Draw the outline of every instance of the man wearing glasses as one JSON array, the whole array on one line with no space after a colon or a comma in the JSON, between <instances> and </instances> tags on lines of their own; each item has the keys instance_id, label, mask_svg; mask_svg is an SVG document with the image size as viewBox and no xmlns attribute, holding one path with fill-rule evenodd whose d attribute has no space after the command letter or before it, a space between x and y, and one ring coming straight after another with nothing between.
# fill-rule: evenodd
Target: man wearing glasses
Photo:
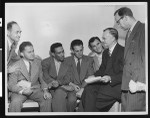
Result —
<instances>
[{"instance_id":1,"label":"man wearing glasses","mask_svg":"<svg viewBox=\"0 0 150 118\"><path fill-rule=\"evenodd\" d=\"M145 98L145 80L146 82L145 75L145 24L141 23L141 22L136 20L134 17L132 12L131 9L130 9L126 7L123 7L119 9L114 13L115 20L116 22L122 29L127 31L127 34L125 39L125 43L124 62L124 66L122 80L122 100L121 98L122 104L122 111L145 111L146 107Z\"/></svg>"}]
</instances>

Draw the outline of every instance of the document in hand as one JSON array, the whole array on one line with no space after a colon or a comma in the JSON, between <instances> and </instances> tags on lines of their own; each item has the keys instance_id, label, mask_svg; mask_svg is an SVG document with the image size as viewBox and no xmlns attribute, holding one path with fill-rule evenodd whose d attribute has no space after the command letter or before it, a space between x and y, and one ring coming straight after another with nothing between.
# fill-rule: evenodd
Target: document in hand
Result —
<instances>
[{"instance_id":1,"label":"document in hand","mask_svg":"<svg viewBox=\"0 0 150 118\"><path fill-rule=\"evenodd\" d=\"M97 82L101 80L101 76L96 77L92 76L91 76L86 79L85 80L86 83L92 83Z\"/></svg>"},{"instance_id":2,"label":"document in hand","mask_svg":"<svg viewBox=\"0 0 150 118\"><path fill-rule=\"evenodd\" d=\"M25 80L21 80L21 81L17 83L17 86L19 86L23 88L23 89L28 88L32 87L31 86L31 82Z\"/></svg>"}]
</instances>

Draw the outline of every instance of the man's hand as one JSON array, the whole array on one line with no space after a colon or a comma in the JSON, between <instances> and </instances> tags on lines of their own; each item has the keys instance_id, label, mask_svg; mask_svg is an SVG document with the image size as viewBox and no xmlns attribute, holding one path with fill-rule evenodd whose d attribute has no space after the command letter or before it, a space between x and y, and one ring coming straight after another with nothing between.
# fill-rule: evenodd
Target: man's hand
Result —
<instances>
[{"instance_id":1,"label":"man's hand","mask_svg":"<svg viewBox=\"0 0 150 118\"><path fill-rule=\"evenodd\" d=\"M82 94L84 90L84 88L81 88L76 94L77 97L80 98L81 98Z\"/></svg>"},{"instance_id":2,"label":"man's hand","mask_svg":"<svg viewBox=\"0 0 150 118\"><path fill-rule=\"evenodd\" d=\"M51 93L50 93L46 90L44 90L44 99L51 99L52 97Z\"/></svg>"},{"instance_id":3,"label":"man's hand","mask_svg":"<svg viewBox=\"0 0 150 118\"><path fill-rule=\"evenodd\" d=\"M74 89L74 87L70 85L65 85L61 86L61 87L68 91L73 91Z\"/></svg>"},{"instance_id":4,"label":"man's hand","mask_svg":"<svg viewBox=\"0 0 150 118\"><path fill-rule=\"evenodd\" d=\"M129 89L131 93L135 93L137 90L137 86L136 82L135 82L132 80L130 80L129 85Z\"/></svg>"},{"instance_id":5,"label":"man's hand","mask_svg":"<svg viewBox=\"0 0 150 118\"><path fill-rule=\"evenodd\" d=\"M69 85L73 86L75 91L78 92L80 89L81 88L77 85L71 82Z\"/></svg>"},{"instance_id":6,"label":"man's hand","mask_svg":"<svg viewBox=\"0 0 150 118\"><path fill-rule=\"evenodd\" d=\"M52 82L52 86L55 88L57 88L59 85L58 81L54 80Z\"/></svg>"},{"instance_id":7,"label":"man's hand","mask_svg":"<svg viewBox=\"0 0 150 118\"><path fill-rule=\"evenodd\" d=\"M140 91L146 91L146 84L141 82L137 81L137 90Z\"/></svg>"},{"instance_id":8,"label":"man's hand","mask_svg":"<svg viewBox=\"0 0 150 118\"><path fill-rule=\"evenodd\" d=\"M30 95L34 92L33 91L31 88L27 88L23 90L22 94L29 96Z\"/></svg>"},{"instance_id":9,"label":"man's hand","mask_svg":"<svg viewBox=\"0 0 150 118\"><path fill-rule=\"evenodd\" d=\"M110 82L111 81L111 77L107 75L106 75L102 77L101 77L100 81L104 82L105 83Z\"/></svg>"},{"instance_id":10,"label":"man's hand","mask_svg":"<svg viewBox=\"0 0 150 118\"><path fill-rule=\"evenodd\" d=\"M139 82L140 81L135 82L132 80L130 80L129 85L129 89L131 93L134 93L138 91L146 91L145 86L147 86L143 83Z\"/></svg>"}]
</instances>

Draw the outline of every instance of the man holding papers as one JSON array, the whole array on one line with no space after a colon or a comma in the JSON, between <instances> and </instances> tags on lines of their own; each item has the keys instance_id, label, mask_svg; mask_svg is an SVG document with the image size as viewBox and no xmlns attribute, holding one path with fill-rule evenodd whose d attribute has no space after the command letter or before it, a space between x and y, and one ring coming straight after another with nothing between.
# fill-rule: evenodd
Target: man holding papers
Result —
<instances>
[{"instance_id":1,"label":"man holding papers","mask_svg":"<svg viewBox=\"0 0 150 118\"><path fill-rule=\"evenodd\" d=\"M82 103L84 111L90 112L109 111L109 110L116 101L119 101L120 103L121 97L121 86L123 67L123 60L124 48L117 43L118 35L118 33L116 29L112 28L108 28L103 31L103 38L105 47L108 47L108 49L104 50L102 57L102 63L99 69L94 75L90 77L85 80L86 83L89 83L85 88L82 95L81 100L82 98ZM99 82L94 82L97 81Z\"/></svg>"},{"instance_id":2,"label":"man holding papers","mask_svg":"<svg viewBox=\"0 0 150 118\"><path fill-rule=\"evenodd\" d=\"M41 62L41 60L36 58L35 58L33 46L30 42L23 42L20 46L19 48L20 54L22 58L18 61L13 64L12 68L16 67L15 71L9 74L8 83L8 89L12 92L11 97L11 101L9 109L10 112L20 112L22 107L22 103L26 101L24 100L31 99L39 103L41 113L42 112L47 112L51 111L51 94L47 92L47 88L48 88L47 84L44 82L43 77Z\"/></svg>"}]
</instances>

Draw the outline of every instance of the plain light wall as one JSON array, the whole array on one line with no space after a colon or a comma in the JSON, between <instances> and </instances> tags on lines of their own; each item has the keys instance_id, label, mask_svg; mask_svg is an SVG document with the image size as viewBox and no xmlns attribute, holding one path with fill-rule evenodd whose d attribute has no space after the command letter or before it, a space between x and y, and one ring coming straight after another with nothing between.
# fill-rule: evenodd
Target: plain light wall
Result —
<instances>
[{"instance_id":1,"label":"plain light wall","mask_svg":"<svg viewBox=\"0 0 150 118\"><path fill-rule=\"evenodd\" d=\"M45 58L49 56L49 52L50 46L52 43L57 42L57 41L62 43L65 51L65 56L69 56L70 54L70 44L72 40L76 39L80 39L83 41L84 45L84 54L88 55L90 51L88 47L88 42L91 37L96 36L101 37L103 30L108 27L113 27L114 21L113 22L114 17L113 14L115 6L99 5L70 4L54 4L54 5L50 3L44 4L31 4L33 3L27 4L18 4L16 3L12 4L10 3L5 5L5 26L7 26L7 23L12 20L17 22L21 28L22 32L21 38L19 44L24 41L27 40L27 41L31 41L34 46L35 52L35 54L39 55L41 58Z\"/></svg>"},{"instance_id":2,"label":"plain light wall","mask_svg":"<svg viewBox=\"0 0 150 118\"><path fill-rule=\"evenodd\" d=\"M88 55L90 51L88 47L88 42L90 38L94 36L98 36L101 40L103 30L108 27L113 27L113 26L117 28L119 32L119 38L118 42L122 45L124 46L124 38L126 34L126 32L119 28L115 26L114 18L114 14L115 10L121 7L126 6L130 8L131 8L136 19L140 20L141 22L145 22L147 17L146 16L146 8L145 4L141 3L137 5L127 5L130 3L123 3L103 4L99 3L93 4L83 4L85 3L77 4L71 4L67 3L63 4L55 3L57 4L47 3L42 3L38 4L32 3L6 3L5 6L5 26L7 26L7 23L12 20L17 22L21 28L22 32L21 40L20 40L19 44L24 41L31 41L34 46L35 52L35 54L39 55L42 59L48 57L49 55L50 44L57 42L61 42L63 45L65 52L65 56L69 56L70 54L70 44L72 40L76 39L80 39L83 41L84 45L84 54Z\"/></svg>"}]
</instances>

